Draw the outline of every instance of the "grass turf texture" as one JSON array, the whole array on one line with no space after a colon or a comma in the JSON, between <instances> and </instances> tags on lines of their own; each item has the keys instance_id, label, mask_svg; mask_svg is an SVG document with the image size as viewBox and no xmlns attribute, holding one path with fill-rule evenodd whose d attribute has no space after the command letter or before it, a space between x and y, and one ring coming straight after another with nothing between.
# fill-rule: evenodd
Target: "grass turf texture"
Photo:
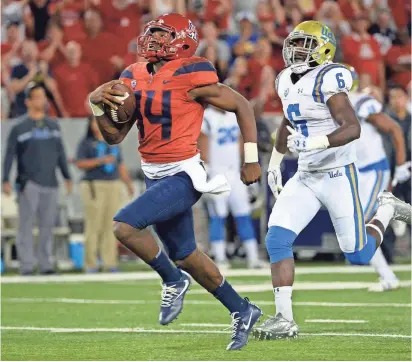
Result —
<instances>
[{"instance_id":1,"label":"grass turf texture","mask_svg":"<svg viewBox=\"0 0 412 362\"><path fill-rule=\"evenodd\" d=\"M163 328L157 323L160 301L160 287L158 281L147 281L58 283L42 284L2 284L2 326L13 327L42 327L87 329L100 328L141 328L158 331L168 331L172 333L134 332L121 333L113 331L103 332L60 332L21 330L2 330L1 360L329 360L411 360L411 338L362 336L317 336L312 334L326 333L349 334L382 334L411 336L411 307L377 307L375 303L411 304L411 288L406 288L386 293L369 293L365 290L295 291L293 299L297 304L293 309L302 334L297 340L267 341L256 341L251 337L249 343L242 351L230 352L225 350L230 338L230 332L223 327L185 326L189 323L204 323L231 324L227 310L208 294L188 295L184 311L174 323ZM339 281L372 282L376 280L376 274L315 274L311 275L297 275L296 282L335 282ZM264 301L262 308L266 316L274 314L273 294L269 292L241 293L254 301ZM57 303L58 298L104 300L137 301L141 304L91 304ZM300 302L361 303L371 304L363 307L332 307L299 305ZM228 278L233 285L266 283L271 280L267 277L242 277ZM307 319L366 320L363 324L330 323L326 324L306 323ZM401 280L411 280L410 272L397 272ZM48 301L23 300L19 298L53 298ZM209 334L204 331L220 332L218 334ZM200 286L194 285L192 290L199 290ZM201 302L207 304L192 304Z\"/></svg>"}]
</instances>

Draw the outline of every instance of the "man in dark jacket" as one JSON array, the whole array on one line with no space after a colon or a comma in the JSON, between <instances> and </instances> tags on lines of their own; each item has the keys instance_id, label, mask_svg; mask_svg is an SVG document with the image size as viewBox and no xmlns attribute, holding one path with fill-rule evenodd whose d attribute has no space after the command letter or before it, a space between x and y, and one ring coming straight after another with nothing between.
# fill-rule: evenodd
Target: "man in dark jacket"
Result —
<instances>
[{"instance_id":1,"label":"man in dark jacket","mask_svg":"<svg viewBox=\"0 0 412 362\"><path fill-rule=\"evenodd\" d=\"M38 266L40 274L50 274L55 272L52 262L53 230L58 209L58 184L55 170L59 167L65 180L67 191L71 192L72 186L65 152L61 138L60 127L56 122L48 118L45 113L47 102L45 91L41 86L33 83L26 90L26 105L29 112L11 129L8 139L3 168L3 193L11 194L12 188L9 180L9 176L14 157L17 156L17 167L16 190L18 194L19 214L19 224L16 242L21 274L33 274L36 262L32 232L34 221L38 218L39 235L38 240Z\"/></svg>"}]
</instances>

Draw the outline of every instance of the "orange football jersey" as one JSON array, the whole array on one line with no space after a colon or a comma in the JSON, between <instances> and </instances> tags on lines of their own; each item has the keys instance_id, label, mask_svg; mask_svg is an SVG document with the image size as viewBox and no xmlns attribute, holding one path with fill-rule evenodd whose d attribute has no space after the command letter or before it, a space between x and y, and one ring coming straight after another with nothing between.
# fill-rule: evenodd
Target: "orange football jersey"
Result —
<instances>
[{"instance_id":1,"label":"orange football jersey","mask_svg":"<svg viewBox=\"0 0 412 362\"><path fill-rule=\"evenodd\" d=\"M196 87L217 83L218 79L215 67L207 60L200 57L191 57L167 62L158 72L153 75L149 73L147 62L141 62L130 65L121 75L120 79L132 89L136 98L137 108L136 112L137 126L139 130L139 151L144 161L152 163L167 163L181 161L193 157L198 153L197 144L203 118L204 106L190 98L188 92Z\"/></svg>"}]
</instances>

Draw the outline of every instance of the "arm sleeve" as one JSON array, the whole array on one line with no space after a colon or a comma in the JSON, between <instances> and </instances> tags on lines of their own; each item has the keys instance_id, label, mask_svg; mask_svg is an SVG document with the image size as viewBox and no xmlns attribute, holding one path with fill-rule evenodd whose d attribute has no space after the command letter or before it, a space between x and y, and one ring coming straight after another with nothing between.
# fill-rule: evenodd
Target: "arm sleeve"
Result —
<instances>
[{"instance_id":1,"label":"arm sleeve","mask_svg":"<svg viewBox=\"0 0 412 362\"><path fill-rule=\"evenodd\" d=\"M371 115L379 113L381 113L383 107L381 103L374 98L372 97L367 97L365 98L360 100L355 106L355 110L358 117L358 118L362 119L366 119Z\"/></svg>"},{"instance_id":2,"label":"arm sleeve","mask_svg":"<svg viewBox=\"0 0 412 362\"><path fill-rule=\"evenodd\" d=\"M16 127L13 127L10 132L9 136L8 137L6 151L3 166L3 182L9 182L9 176L13 161L14 158L17 150L17 132Z\"/></svg>"},{"instance_id":3,"label":"arm sleeve","mask_svg":"<svg viewBox=\"0 0 412 362\"><path fill-rule=\"evenodd\" d=\"M322 103L326 104L330 97L337 94L342 93L348 94L352 86L353 81L351 73L347 68L341 65L335 64L330 64L320 70L317 75L315 81L314 88L312 93L314 101L318 103Z\"/></svg>"}]
</instances>

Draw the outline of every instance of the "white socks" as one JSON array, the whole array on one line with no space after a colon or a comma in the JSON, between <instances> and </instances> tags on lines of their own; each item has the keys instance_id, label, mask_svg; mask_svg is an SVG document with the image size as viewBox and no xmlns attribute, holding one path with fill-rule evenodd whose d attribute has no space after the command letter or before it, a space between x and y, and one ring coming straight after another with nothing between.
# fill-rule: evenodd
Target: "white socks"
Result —
<instances>
[{"instance_id":1,"label":"white socks","mask_svg":"<svg viewBox=\"0 0 412 362\"><path fill-rule=\"evenodd\" d=\"M379 206L376 213L373 218L372 220L376 220L375 219L379 221L383 224L384 228L385 229L386 229L393 217L395 211L393 206L388 204L384 204L386 205Z\"/></svg>"},{"instance_id":2,"label":"white socks","mask_svg":"<svg viewBox=\"0 0 412 362\"><path fill-rule=\"evenodd\" d=\"M245 250L246 256L248 263L252 263L257 261L258 259L258 245L256 239L250 239L243 242L243 246Z\"/></svg>"},{"instance_id":3,"label":"white socks","mask_svg":"<svg viewBox=\"0 0 412 362\"><path fill-rule=\"evenodd\" d=\"M376 250L376 251L373 257L370 262L370 263L375 269L382 279L386 281L390 281L397 280L396 276L390 268L386 260L380 247Z\"/></svg>"},{"instance_id":4,"label":"white socks","mask_svg":"<svg viewBox=\"0 0 412 362\"><path fill-rule=\"evenodd\" d=\"M222 263L226 262L226 252L225 243L222 239L222 241L214 241L210 243L211 249L216 263Z\"/></svg>"},{"instance_id":5,"label":"white socks","mask_svg":"<svg viewBox=\"0 0 412 362\"><path fill-rule=\"evenodd\" d=\"M276 314L281 313L284 318L290 321L294 320L293 319L292 302L292 286L285 286L281 287L275 287L274 289L276 310Z\"/></svg>"}]
</instances>

